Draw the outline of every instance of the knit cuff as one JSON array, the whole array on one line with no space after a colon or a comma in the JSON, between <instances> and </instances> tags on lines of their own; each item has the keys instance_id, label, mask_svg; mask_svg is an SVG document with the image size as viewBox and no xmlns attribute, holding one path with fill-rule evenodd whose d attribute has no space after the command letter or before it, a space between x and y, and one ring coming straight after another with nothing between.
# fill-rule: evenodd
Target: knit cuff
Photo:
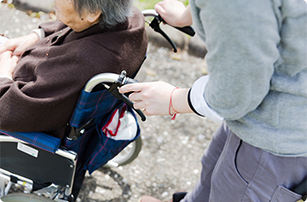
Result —
<instances>
[{"instance_id":1,"label":"knit cuff","mask_svg":"<svg viewBox=\"0 0 307 202\"><path fill-rule=\"evenodd\" d=\"M206 86L209 80L209 76L204 76L195 81L191 89L190 90L189 97L188 97L191 108L193 110L199 114L205 116L214 121L218 122L222 122L224 119L224 118L220 116L211 108L210 107L206 101L204 94Z\"/></svg>"}]
</instances>

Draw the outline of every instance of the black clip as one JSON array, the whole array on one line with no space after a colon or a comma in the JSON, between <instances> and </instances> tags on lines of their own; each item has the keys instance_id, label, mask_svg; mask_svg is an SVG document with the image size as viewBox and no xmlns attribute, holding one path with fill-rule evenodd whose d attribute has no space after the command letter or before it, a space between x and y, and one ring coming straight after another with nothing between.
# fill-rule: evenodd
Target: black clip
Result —
<instances>
[{"instance_id":1,"label":"black clip","mask_svg":"<svg viewBox=\"0 0 307 202\"><path fill-rule=\"evenodd\" d=\"M94 120L93 118L91 119L84 124L78 128L72 127L71 125L70 131L67 137L65 137L69 140L77 140L80 136L84 134L86 130L87 129L91 126Z\"/></svg>"},{"instance_id":2,"label":"black clip","mask_svg":"<svg viewBox=\"0 0 307 202\"><path fill-rule=\"evenodd\" d=\"M125 70L123 70L119 76L118 81L118 83L122 85L124 83L124 79L125 79L127 74Z\"/></svg>"}]
</instances>

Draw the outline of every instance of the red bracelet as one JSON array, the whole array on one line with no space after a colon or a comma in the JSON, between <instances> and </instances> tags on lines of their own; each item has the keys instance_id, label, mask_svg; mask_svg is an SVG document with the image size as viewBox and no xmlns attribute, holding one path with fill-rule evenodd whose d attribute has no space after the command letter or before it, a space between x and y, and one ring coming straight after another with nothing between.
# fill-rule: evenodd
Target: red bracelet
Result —
<instances>
[{"instance_id":1,"label":"red bracelet","mask_svg":"<svg viewBox=\"0 0 307 202\"><path fill-rule=\"evenodd\" d=\"M173 89L170 95L169 110L169 115L172 116L171 120L175 120L177 113L180 113L176 111L173 106L172 101L173 92L177 89L179 89L179 87L177 87ZM175 114L171 114L171 109L174 109L172 110L176 113Z\"/></svg>"}]
</instances>

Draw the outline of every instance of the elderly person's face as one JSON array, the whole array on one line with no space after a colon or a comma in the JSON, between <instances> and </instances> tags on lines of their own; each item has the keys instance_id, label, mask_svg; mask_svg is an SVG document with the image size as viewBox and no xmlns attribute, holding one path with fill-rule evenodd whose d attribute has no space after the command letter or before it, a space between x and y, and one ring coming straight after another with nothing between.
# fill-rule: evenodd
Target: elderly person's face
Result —
<instances>
[{"instance_id":1,"label":"elderly person's face","mask_svg":"<svg viewBox=\"0 0 307 202\"><path fill-rule=\"evenodd\" d=\"M99 23L99 17L101 13L100 12L92 13L91 13L86 10L83 11L81 17L79 14L75 9L74 7L73 0L55 0L55 11L57 19L71 28L76 32L80 32L90 27L95 24Z\"/></svg>"}]
</instances>

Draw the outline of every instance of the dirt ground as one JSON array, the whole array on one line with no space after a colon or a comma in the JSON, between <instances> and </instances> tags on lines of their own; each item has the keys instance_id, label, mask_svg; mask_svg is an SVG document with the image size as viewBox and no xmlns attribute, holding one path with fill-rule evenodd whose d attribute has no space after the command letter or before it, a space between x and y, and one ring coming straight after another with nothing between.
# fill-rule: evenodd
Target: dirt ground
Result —
<instances>
[{"instance_id":1,"label":"dirt ground","mask_svg":"<svg viewBox=\"0 0 307 202\"><path fill-rule=\"evenodd\" d=\"M170 116L157 116L147 117L146 122L139 122L142 130L141 136L143 140L143 147L137 159L130 164L122 167L108 169L102 168L94 172L91 176L87 175L80 194L77 201L88 202L136 202L141 195L151 195L163 200L169 200L174 192L180 190L191 191L198 180L201 170L200 159L204 150L210 142L213 133L219 125L206 118L200 117L194 114L182 114L177 116L176 120L172 121ZM140 82L162 80L179 87L190 87L194 81L206 72L206 65L205 60L188 55L186 51L181 51L175 55L168 49L156 47L152 44L149 44L148 57L137 77ZM0 32L11 38L27 34L41 22L48 18L39 19L31 18L23 12L14 9L10 9L0 3L0 17L1 21Z\"/></svg>"}]
</instances>

